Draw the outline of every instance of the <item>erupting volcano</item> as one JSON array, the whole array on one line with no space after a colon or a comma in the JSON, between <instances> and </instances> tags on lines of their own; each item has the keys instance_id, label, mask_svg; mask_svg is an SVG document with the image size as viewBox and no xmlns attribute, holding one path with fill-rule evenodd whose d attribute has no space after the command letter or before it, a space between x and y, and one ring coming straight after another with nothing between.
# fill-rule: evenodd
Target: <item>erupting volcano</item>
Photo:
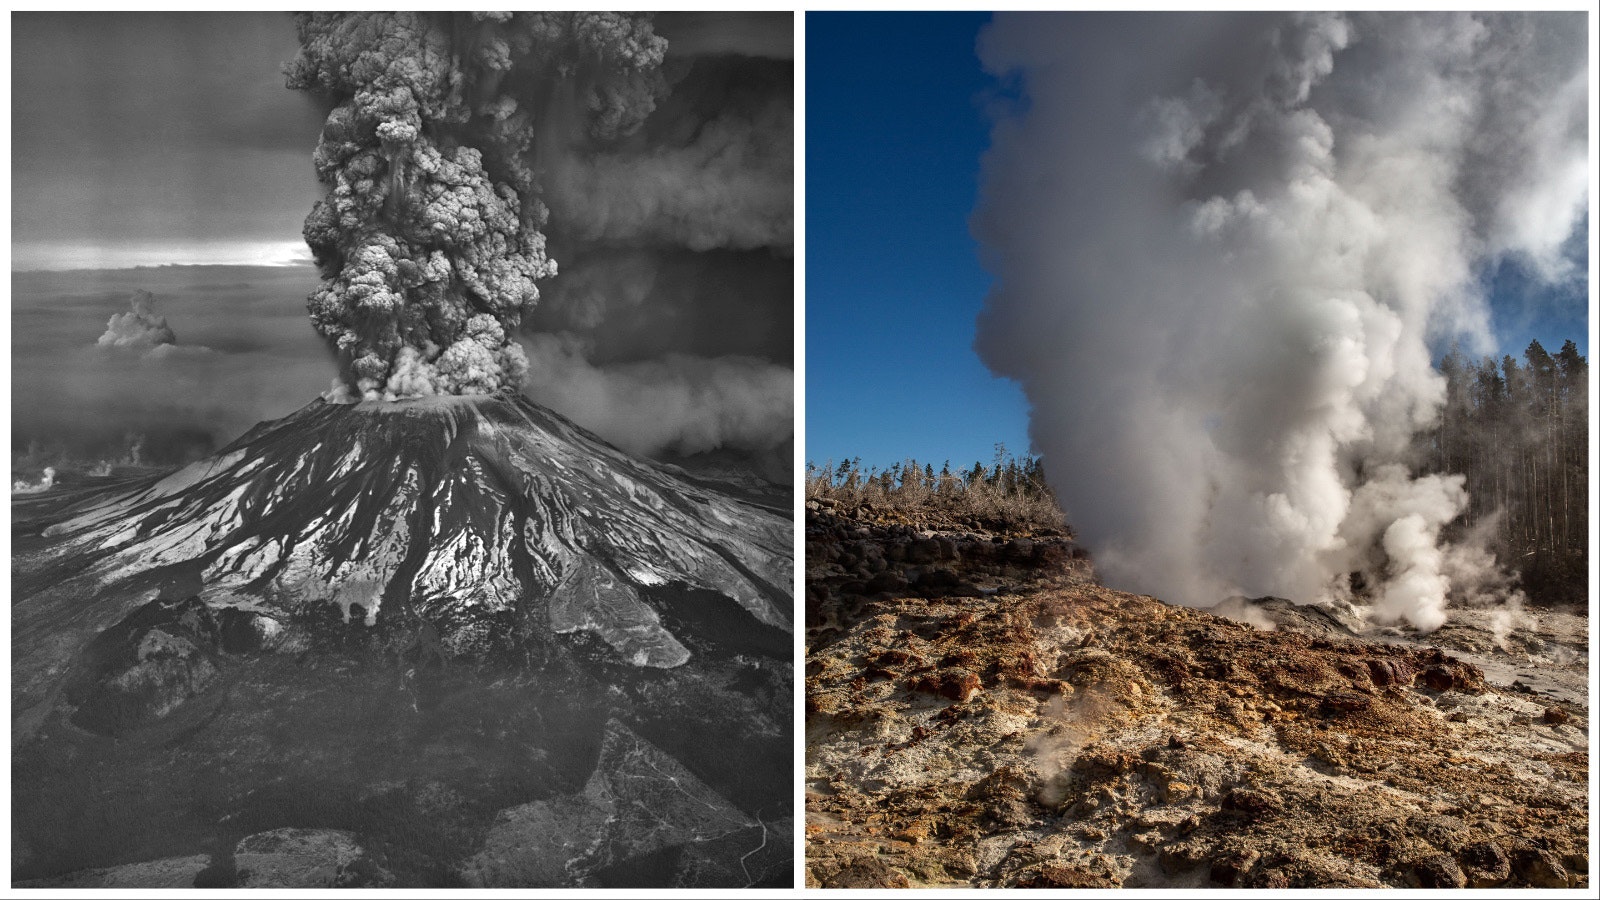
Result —
<instances>
[{"instance_id":1,"label":"erupting volcano","mask_svg":"<svg viewBox=\"0 0 1600 900\"><path fill-rule=\"evenodd\" d=\"M565 633L591 632L628 664L665 668L683 665L691 656L649 602L648 589L673 583L728 596L728 612L772 628L789 630L790 526L781 515L632 459L518 395L337 405L319 401L282 420L262 424L217 455L157 479L72 503L30 524L51 540L40 563L69 563L74 574L17 607L18 631L27 632L32 610L48 611L48 598L66 592L75 599L75 620L96 631L126 614L130 600L153 588L181 593L189 583L208 606L287 622L326 606L371 626L382 616L434 627L449 654L479 657L546 643Z\"/></svg>"},{"instance_id":2,"label":"erupting volcano","mask_svg":"<svg viewBox=\"0 0 1600 900\"><path fill-rule=\"evenodd\" d=\"M341 370L330 393L285 417L260 424L212 455L172 471L76 479L13 499L14 878L64 886L741 886L790 883L792 524L778 490L738 485L634 457L519 392L529 367L515 333L557 265L546 256L541 178L557 156L631 135L670 89L658 72L666 45L647 15L358 13L300 15L301 56L286 67L289 81L332 105L314 160L326 192L304 227L323 280L309 300L310 318Z\"/></svg>"}]
</instances>

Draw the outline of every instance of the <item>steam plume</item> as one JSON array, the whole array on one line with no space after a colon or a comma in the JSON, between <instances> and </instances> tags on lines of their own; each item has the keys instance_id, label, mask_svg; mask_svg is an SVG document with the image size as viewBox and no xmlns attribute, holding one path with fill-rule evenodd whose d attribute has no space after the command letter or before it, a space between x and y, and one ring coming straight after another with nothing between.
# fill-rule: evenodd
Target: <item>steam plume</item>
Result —
<instances>
[{"instance_id":1,"label":"steam plume","mask_svg":"<svg viewBox=\"0 0 1600 900\"><path fill-rule=\"evenodd\" d=\"M12 494L24 494L41 493L53 487L55 477L57 473L53 467L46 467L43 471L40 481L36 483L29 482L25 480L18 480L13 483Z\"/></svg>"},{"instance_id":2,"label":"steam plume","mask_svg":"<svg viewBox=\"0 0 1600 900\"><path fill-rule=\"evenodd\" d=\"M1018 380L1032 403L1031 434L1069 514L1112 582L1203 606L1235 593L1310 600L1343 595L1353 571L1365 576L1377 618L1431 628L1442 624L1447 598L1482 560L1440 543L1441 530L1465 505L1459 477L1412 477L1406 463L1413 434L1435 420L1443 383L1430 364L1429 342L1456 338L1485 351L1494 345L1479 273L1510 256L1549 280L1573 276L1561 245L1580 226L1588 189L1586 50L1582 15L1252 15L999 16L979 41L985 67L998 76L1020 75L1027 103L998 111L975 230L997 283L980 318L977 349L993 371Z\"/></svg>"},{"instance_id":3,"label":"steam plume","mask_svg":"<svg viewBox=\"0 0 1600 900\"><path fill-rule=\"evenodd\" d=\"M546 220L536 156L540 144L557 146L574 122L591 140L612 140L632 132L654 107L665 41L653 34L649 16L606 13L503 13L461 14L402 12L299 15L301 53L288 69L289 86L323 93L334 100L314 161L328 192L307 218L304 234L324 275L323 286L309 301L313 322L341 357L343 393L369 399L426 395L488 393L520 385L528 363L513 334L540 294L535 283L556 273L541 230Z\"/></svg>"},{"instance_id":4,"label":"steam plume","mask_svg":"<svg viewBox=\"0 0 1600 900\"><path fill-rule=\"evenodd\" d=\"M131 311L114 315L109 319L106 331L97 339L97 346L145 350L176 343L176 336L164 317L155 314L153 307L154 298L151 292L137 289L130 298Z\"/></svg>"}]
</instances>

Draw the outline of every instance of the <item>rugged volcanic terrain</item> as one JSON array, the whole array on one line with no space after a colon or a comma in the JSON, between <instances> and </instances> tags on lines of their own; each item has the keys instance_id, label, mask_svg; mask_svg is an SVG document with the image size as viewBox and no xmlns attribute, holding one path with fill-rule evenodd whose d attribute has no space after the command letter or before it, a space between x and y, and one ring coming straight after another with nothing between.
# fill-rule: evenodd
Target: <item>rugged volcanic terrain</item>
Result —
<instances>
[{"instance_id":1,"label":"rugged volcanic terrain","mask_svg":"<svg viewBox=\"0 0 1600 900\"><path fill-rule=\"evenodd\" d=\"M1587 618L1580 611L1534 610L1510 634L1496 634L1488 613L1465 613L1436 634L1354 633L1331 614L1277 600L1230 604L1236 613L1276 623L1272 631L1098 586L1088 562L1064 536L955 532L808 503L806 561L806 876L808 886L1205 887L1588 886Z\"/></svg>"},{"instance_id":2,"label":"rugged volcanic terrain","mask_svg":"<svg viewBox=\"0 0 1600 900\"><path fill-rule=\"evenodd\" d=\"M215 456L171 473L131 479L83 479L13 501L13 878L20 883L85 886L788 885L791 871L791 523L780 502L762 503L681 471L637 461L517 395L338 405L320 402L254 429Z\"/></svg>"}]
</instances>

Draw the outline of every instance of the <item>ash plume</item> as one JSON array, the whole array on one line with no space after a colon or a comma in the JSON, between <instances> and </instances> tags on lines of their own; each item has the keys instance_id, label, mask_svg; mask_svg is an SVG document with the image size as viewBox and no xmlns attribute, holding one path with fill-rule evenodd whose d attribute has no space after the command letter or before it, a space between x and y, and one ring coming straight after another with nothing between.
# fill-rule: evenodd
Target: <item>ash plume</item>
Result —
<instances>
[{"instance_id":1,"label":"ash plume","mask_svg":"<svg viewBox=\"0 0 1600 900\"><path fill-rule=\"evenodd\" d=\"M628 136L654 108L665 41L653 33L649 16L609 13L399 13L302 13L297 19L302 52L288 67L288 86L316 92L333 100L314 162L328 193L307 218L304 232L325 280L309 302L313 322L341 358L341 384L335 393L365 399L488 393L519 386L527 363L513 333L540 296L537 282L557 272L545 246L539 147L563 144L570 129L599 142Z\"/></svg>"},{"instance_id":2,"label":"ash plume","mask_svg":"<svg viewBox=\"0 0 1600 900\"><path fill-rule=\"evenodd\" d=\"M1586 226L1588 78L1582 15L1561 14L999 15L980 39L979 53L991 74L1018 78L1026 100L1010 105L1000 98L974 230L996 284L980 317L976 347L991 369L1020 383L1032 404L1031 433L1057 493L1109 581L1178 602L1207 606L1232 594L1284 596L1303 602L1347 596L1353 572L1375 619L1438 628L1450 597L1473 591L1484 559L1440 538L1467 503L1459 476L1413 476L1411 439L1435 421L1444 393L1429 350L1453 339L1486 352L1495 346L1481 273L1510 258L1549 281L1583 276L1561 249Z\"/></svg>"},{"instance_id":3,"label":"ash plume","mask_svg":"<svg viewBox=\"0 0 1600 900\"><path fill-rule=\"evenodd\" d=\"M95 343L100 347L152 350L162 345L176 344L176 336L164 317L157 315L153 309L154 298L151 292L137 289L130 298L130 311L113 315L108 321L106 330Z\"/></svg>"},{"instance_id":4,"label":"ash plume","mask_svg":"<svg viewBox=\"0 0 1600 900\"><path fill-rule=\"evenodd\" d=\"M792 180L793 124L792 94L758 93L738 98L678 144L642 154L623 149L587 157L565 155L554 170L549 201L564 225L577 239L620 243L673 242L698 251L718 249L793 248Z\"/></svg>"},{"instance_id":5,"label":"ash plume","mask_svg":"<svg viewBox=\"0 0 1600 900\"><path fill-rule=\"evenodd\" d=\"M792 369L751 357L733 356L709 358L674 355L600 367L588 361L589 349L571 335L534 334L528 339L533 351L529 379L529 393L551 406L562 410L611 442L635 455L656 456L666 452L689 455L720 448L765 453L783 446L793 434Z\"/></svg>"}]
</instances>

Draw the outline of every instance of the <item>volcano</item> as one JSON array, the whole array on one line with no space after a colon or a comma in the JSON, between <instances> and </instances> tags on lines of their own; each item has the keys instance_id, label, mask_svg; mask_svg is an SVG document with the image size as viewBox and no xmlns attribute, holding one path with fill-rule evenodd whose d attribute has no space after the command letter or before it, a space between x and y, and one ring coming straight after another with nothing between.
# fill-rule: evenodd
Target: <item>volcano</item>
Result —
<instances>
[{"instance_id":1,"label":"volcano","mask_svg":"<svg viewBox=\"0 0 1600 900\"><path fill-rule=\"evenodd\" d=\"M213 456L169 473L74 486L13 501L13 736L22 875L45 879L91 866L144 865L157 856L204 859L210 878L227 871L233 848L283 844L271 829L335 829L339 848L356 841L391 884L525 886L526 872L543 873L541 884L721 884L788 883L787 840L768 839L788 808L792 524L782 508L682 470L635 459L516 393L346 404L317 401L285 418L260 424ZM634 817L636 827L609 824L586 843L526 845L505 834L523 807L588 810L584 785L642 782L620 771L643 756L666 781L620 803L693 789L725 812L688 830L670 827L683 816ZM63 786L87 765L101 783L142 798L123 811ZM55 808L81 802L105 831L98 843L72 835ZM417 821L440 816L422 797L449 796L448 833L419 836ZM497 864L480 851L509 844L545 857ZM58 768L63 747L76 764Z\"/></svg>"}]
</instances>

